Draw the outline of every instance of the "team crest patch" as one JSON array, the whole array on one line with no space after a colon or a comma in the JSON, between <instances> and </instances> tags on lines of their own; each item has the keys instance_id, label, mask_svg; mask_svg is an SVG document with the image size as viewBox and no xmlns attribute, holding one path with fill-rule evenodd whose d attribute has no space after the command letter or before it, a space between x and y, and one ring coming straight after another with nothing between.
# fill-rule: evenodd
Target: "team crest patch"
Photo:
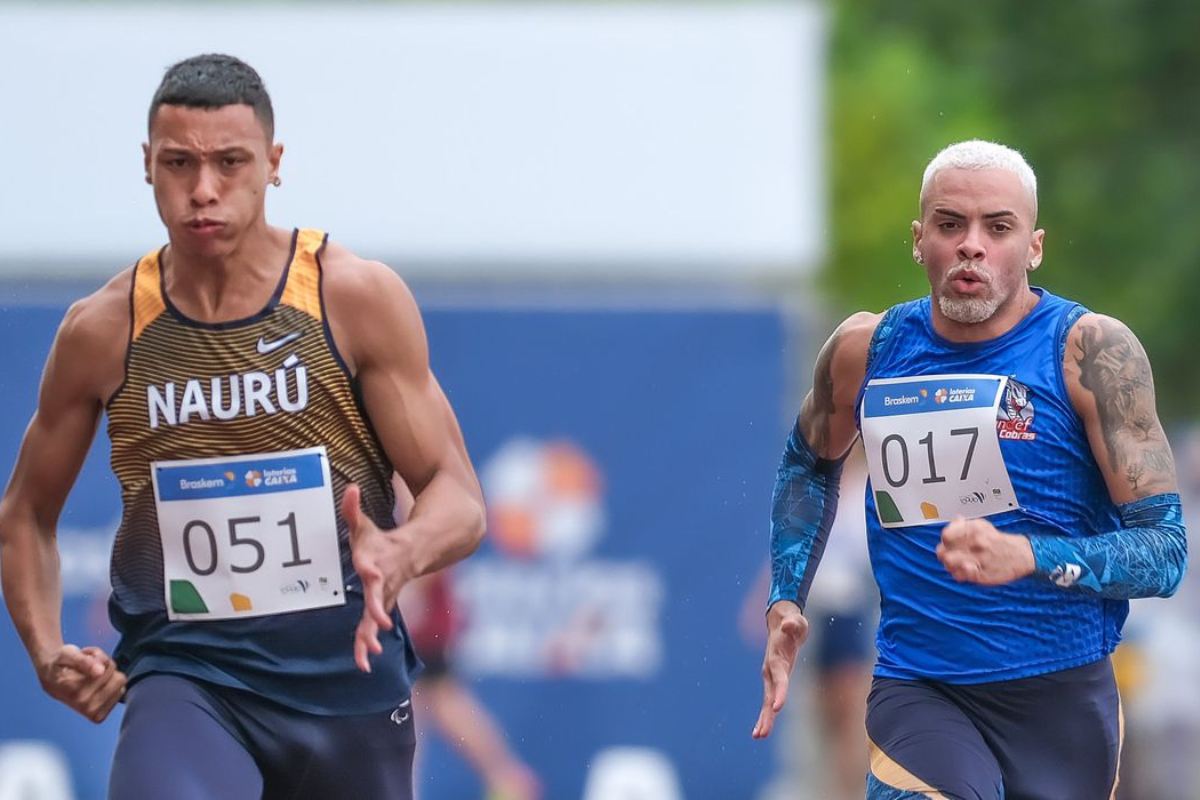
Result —
<instances>
[{"instance_id":1,"label":"team crest patch","mask_svg":"<svg viewBox=\"0 0 1200 800\"><path fill-rule=\"evenodd\" d=\"M1038 436L1033 429L1035 411L1028 387L1011 378L1007 383L1003 399L997 411L997 430L999 439L1006 440L1034 441Z\"/></svg>"}]
</instances>

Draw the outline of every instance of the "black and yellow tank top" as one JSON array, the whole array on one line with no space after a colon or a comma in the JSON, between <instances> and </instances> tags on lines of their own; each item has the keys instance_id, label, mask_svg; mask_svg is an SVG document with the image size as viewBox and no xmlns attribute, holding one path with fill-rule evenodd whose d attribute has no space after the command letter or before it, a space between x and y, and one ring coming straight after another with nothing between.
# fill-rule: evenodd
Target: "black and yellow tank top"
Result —
<instances>
[{"instance_id":1,"label":"black and yellow tank top","mask_svg":"<svg viewBox=\"0 0 1200 800\"><path fill-rule=\"evenodd\" d=\"M346 526L337 505L348 482L360 485L365 512L381 527L393 525L392 468L361 405L355 382L333 343L321 292L321 254L327 236L316 230L297 230L279 285L264 309L246 319L211 325L189 319L173 306L165 291L161 249L140 259L133 271L130 301L132 321L124 382L107 404L112 467L120 483L124 511L112 554L110 616L122 636L115 657L132 680L153 672L180 673L222 685L246 689L297 709L324 714L351 714L383 709L406 698L417 662L398 616L370 675L360 674L352 660L353 635L362 612L361 584L353 569ZM313 555L298 531L324 544L327 568L317 578L309 566ZM297 510L286 516L277 503L290 498ZM227 572L234 591L213 589Z\"/></svg>"}]
</instances>

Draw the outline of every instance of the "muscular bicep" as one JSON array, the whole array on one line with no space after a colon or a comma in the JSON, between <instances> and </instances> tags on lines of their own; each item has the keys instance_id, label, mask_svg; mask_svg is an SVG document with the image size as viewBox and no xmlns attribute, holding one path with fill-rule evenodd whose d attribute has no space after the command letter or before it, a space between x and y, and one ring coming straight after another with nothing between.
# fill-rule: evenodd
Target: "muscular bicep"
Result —
<instances>
[{"instance_id":1,"label":"muscular bicep","mask_svg":"<svg viewBox=\"0 0 1200 800\"><path fill-rule=\"evenodd\" d=\"M1175 466L1169 445L1157 414L1153 378L1148 357L1134 334L1119 321L1099 315L1085 315L1071 332L1064 358L1064 375L1071 398L1084 423L1093 454L1103 474L1113 501L1120 504L1152 495L1176 491Z\"/></svg>"},{"instance_id":2,"label":"muscular bicep","mask_svg":"<svg viewBox=\"0 0 1200 800\"><path fill-rule=\"evenodd\" d=\"M799 423L806 440L818 456L829 459L839 458L847 452L858 435L854 406L865 375L868 349L879 315L860 313L851 317L834 331L821 350L815 363L812 388L803 401L799 416Z\"/></svg>"},{"instance_id":3,"label":"muscular bicep","mask_svg":"<svg viewBox=\"0 0 1200 800\"><path fill-rule=\"evenodd\" d=\"M447 402L431 372L426 368L423 375L408 375L402 370L364 370L360 375L364 401L371 422L394 468L415 495L419 494L440 468L457 471L461 459L456 445L458 429Z\"/></svg>"},{"instance_id":4,"label":"muscular bicep","mask_svg":"<svg viewBox=\"0 0 1200 800\"><path fill-rule=\"evenodd\" d=\"M26 431L4 500L8 511L22 510L34 516L39 526L52 528L86 457L95 434L102 408L98 396L82 379L83 373L73 362L79 357L60 344L56 343L48 361L40 389L38 407Z\"/></svg>"},{"instance_id":5,"label":"muscular bicep","mask_svg":"<svg viewBox=\"0 0 1200 800\"><path fill-rule=\"evenodd\" d=\"M451 405L442 388L438 384L437 388L447 428L450 434L456 457L466 477L475 487L478 492L482 493L472 467L462 432ZM404 479L393 481L397 496L398 520L406 519L412 509L414 501L413 490ZM398 470L396 474L402 478Z\"/></svg>"},{"instance_id":6,"label":"muscular bicep","mask_svg":"<svg viewBox=\"0 0 1200 800\"><path fill-rule=\"evenodd\" d=\"M35 414L26 432L5 496L6 505L15 504L33 514L41 527L53 527L86 456L95 433L99 415L98 408L93 411L80 407L53 423L46 421L41 414Z\"/></svg>"},{"instance_id":7,"label":"muscular bicep","mask_svg":"<svg viewBox=\"0 0 1200 800\"><path fill-rule=\"evenodd\" d=\"M372 425L392 465L414 494L418 495L439 471L447 471L471 486L474 482L457 422L447 399L430 368L427 341L417 305L402 281L390 274L380 274L369 295L360 299L369 304L370 314L361 303L356 308L359 320L369 319L369 324L352 323L347 329L353 340L358 379L364 404Z\"/></svg>"}]
</instances>

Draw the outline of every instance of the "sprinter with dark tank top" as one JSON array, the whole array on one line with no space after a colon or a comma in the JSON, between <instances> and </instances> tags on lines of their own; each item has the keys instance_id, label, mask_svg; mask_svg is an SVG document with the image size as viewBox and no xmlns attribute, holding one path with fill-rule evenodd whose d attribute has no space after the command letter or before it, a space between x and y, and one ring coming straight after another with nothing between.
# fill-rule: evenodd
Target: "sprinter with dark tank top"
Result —
<instances>
[{"instance_id":1,"label":"sprinter with dark tank top","mask_svg":"<svg viewBox=\"0 0 1200 800\"><path fill-rule=\"evenodd\" d=\"M483 535L483 500L454 415L431 371L421 317L410 292L389 267L357 257L316 230L282 230L265 222L267 187L278 185L283 146L275 143L271 102L257 72L234 57L205 54L170 67L151 103L145 167L169 241L68 311L47 363L37 408L0 509L5 599L46 692L98 723L123 699L128 702L109 780L112 799L410 798L414 739L410 688L419 664L395 605L403 583L469 555ZM105 413L124 510L113 553L110 615L122 637L113 654L63 641L54 525L88 449L101 413ZM405 481L416 502L403 526L393 520L393 472Z\"/></svg>"}]
</instances>

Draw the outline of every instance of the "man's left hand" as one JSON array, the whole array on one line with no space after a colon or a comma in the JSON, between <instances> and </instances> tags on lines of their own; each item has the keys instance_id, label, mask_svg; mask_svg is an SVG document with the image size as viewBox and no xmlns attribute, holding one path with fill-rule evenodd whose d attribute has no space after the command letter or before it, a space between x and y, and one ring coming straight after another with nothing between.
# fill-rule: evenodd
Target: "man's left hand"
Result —
<instances>
[{"instance_id":1,"label":"man's left hand","mask_svg":"<svg viewBox=\"0 0 1200 800\"><path fill-rule=\"evenodd\" d=\"M1032 574L1036 568L1032 547L1026 536L1001 532L985 519L966 519L958 516L944 528L937 550L938 559L957 581L990 586L1006 584Z\"/></svg>"},{"instance_id":2,"label":"man's left hand","mask_svg":"<svg viewBox=\"0 0 1200 800\"><path fill-rule=\"evenodd\" d=\"M378 655L384 652L378 636L380 630L390 630L393 624L391 612L396 606L400 590L409 578L410 563L407 544L399 534L401 527L382 531L362 510L360 504L360 490L356 484L349 484L344 493L342 503L343 516L348 526L353 565L362 582L364 610L355 635L354 652L356 664L363 673L370 673L369 654Z\"/></svg>"}]
</instances>

